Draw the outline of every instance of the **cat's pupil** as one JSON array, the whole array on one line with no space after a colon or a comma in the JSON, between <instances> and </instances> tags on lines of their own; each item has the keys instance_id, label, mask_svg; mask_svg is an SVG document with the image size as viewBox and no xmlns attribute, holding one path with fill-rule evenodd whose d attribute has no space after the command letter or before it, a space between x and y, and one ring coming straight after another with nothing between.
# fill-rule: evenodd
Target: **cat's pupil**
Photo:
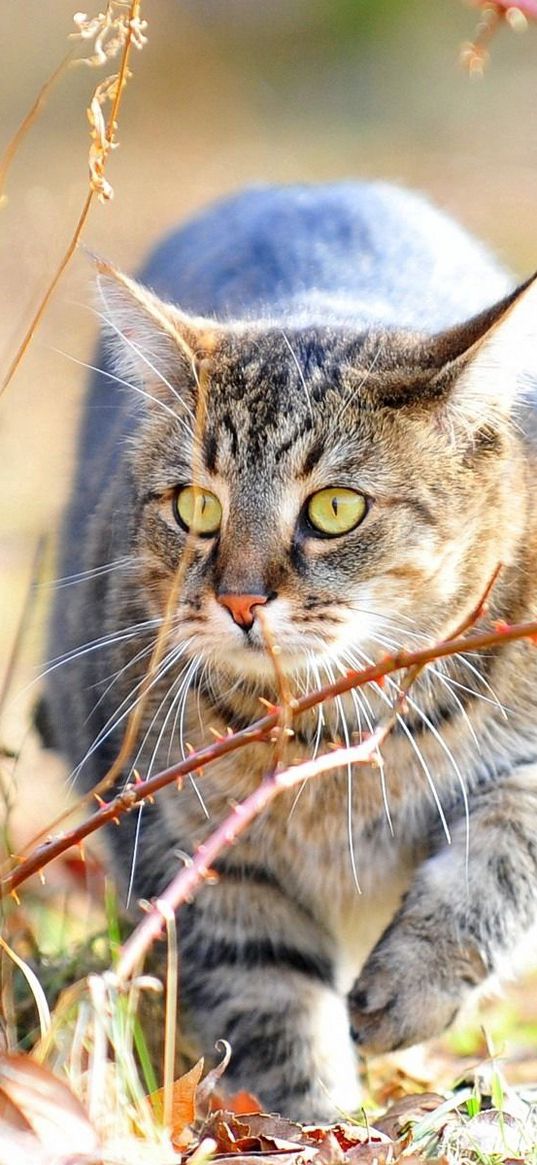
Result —
<instances>
[{"instance_id":1,"label":"cat's pupil","mask_svg":"<svg viewBox=\"0 0 537 1165\"><path fill-rule=\"evenodd\" d=\"M334 516L337 516L338 510L338 503L337 498L332 498L332 502L331 503Z\"/></svg>"}]
</instances>

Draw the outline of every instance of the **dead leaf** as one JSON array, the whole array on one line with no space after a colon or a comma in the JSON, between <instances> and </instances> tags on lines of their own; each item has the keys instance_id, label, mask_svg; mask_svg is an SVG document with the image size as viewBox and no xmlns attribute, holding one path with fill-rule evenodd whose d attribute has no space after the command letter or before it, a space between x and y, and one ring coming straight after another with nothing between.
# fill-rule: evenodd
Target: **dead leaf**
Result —
<instances>
[{"instance_id":1,"label":"dead leaf","mask_svg":"<svg viewBox=\"0 0 537 1165\"><path fill-rule=\"evenodd\" d=\"M256 1096L249 1092L242 1090L234 1094L224 1097L217 1093L213 1093L211 1097L211 1111L216 1111L225 1109L230 1112L237 1115L250 1115L262 1113L261 1105Z\"/></svg>"},{"instance_id":2,"label":"dead leaf","mask_svg":"<svg viewBox=\"0 0 537 1165\"><path fill-rule=\"evenodd\" d=\"M191 1069L173 1083L171 1113L171 1135L172 1143L176 1146L180 1144L185 1130L194 1123L196 1116L196 1092L203 1072L204 1062L202 1057ZM149 1099L155 1113L159 1119L163 1119L164 1105L164 1089L162 1088L150 1095Z\"/></svg>"},{"instance_id":3,"label":"dead leaf","mask_svg":"<svg viewBox=\"0 0 537 1165\"><path fill-rule=\"evenodd\" d=\"M346 1159L349 1161L356 1162L360 1165L394 1165L398 1158L394 1156L394 1148L392 1142L385 1144L370 1142L356 1147L348 1153Z\"/></svg>"},{"instance_id":4,"label":"dead leaf","mask_svg":"<svg viewBox=\"0 0 537 1165\"><path fill-rule=\"evenodd\" d=\"M394 1141L398 1140L404 1133L409 1123L418 1121L445 1102L445 1098L435 1093L422 1093L409 1096L405 1096L389 1107L387 1111L383 1116L376 1119L374 1129L389 1136Z\"/></svg>"},{"instance_id":5,"label":"dead leaf","mask_svg":"<svg viewBox=\"0 0 537 1165\"><path fill-rule=\"evenodd\" d=\"M341 1165L346 1160L346 1156L333 1132L329 1130L325 1135L324 1139L319 1146L318 1152L315 1158L316 1165Z\"/></svg>"},{"instance_id":6,"label":"dead leaf","mask_svg":"<svg viewBox=\"0 0 537 1165\"><path fill-rule=\"evenodd\" d=\"M100 1151L98 1137L82 1105L66 1084L45 1067L39 1064L29 1056L21 1054L0 1055L0 1136L7 1140L12 1132L25 1132L29 1142L33 1141L36 1162L50 1153L58 1160L64 1156L73 1160L73 1145L76 1145L77 1159L90 1155L93 1161ZM29 1138L29 1129L34 1134Z\"/></svg>"},{"instance_id":7,"label":"dead leaf","mask_svg":"<svg viewBox=\"0 0 537 1165\"><path fill-rule=\"evenodd\" d=\"M215 1090L218 1082L223 1075L229 1063L231 1056L231 1047L229 1043L223 1039L217 1041L215 1045L217 1049L223 1049L222 1061L206 1074L206 1076L197 1089L196 1097L197 1111L198 1115L203 1115L208 1111L210 1098Z\"/></svg>"},{"instance_id":8,"label":"dead leaf","mask_svg":"<svg viewBox=\"0 0 537 1165\"><path fill-rule=\"evenodd\" d=\"M273 1114L254 1112L238 1115L228 1110L221 1110L210 1114L204 1123L201 1132L201 1137L208 1137L215 1141L217 1146L217 1153L238 1155L247 1153L300 1152L308 1141L302 1126ZM326 1136L325 1128L322 1136Z\"/></svg>"}]
</instances>

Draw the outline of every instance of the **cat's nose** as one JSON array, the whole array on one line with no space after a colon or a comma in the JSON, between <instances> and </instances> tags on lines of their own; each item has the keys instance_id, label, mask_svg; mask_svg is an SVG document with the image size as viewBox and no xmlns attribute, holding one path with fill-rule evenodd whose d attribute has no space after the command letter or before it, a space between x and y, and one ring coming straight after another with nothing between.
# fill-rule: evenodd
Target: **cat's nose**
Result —
<instances>
[{"instance_id":1,"label":"cat's nose","mask_svg":"<svg viewBox=\"0 0 537 1165\"><path fill-rule=\"evenodd\" d=\"M217 600L220 604L228 609L235 623L245 630L249 630L252 626L255 618L254 611L254 607L266 604L268 596L264 595L254 594L223 593L217 596Z\"/></svg>"}]
</instances>

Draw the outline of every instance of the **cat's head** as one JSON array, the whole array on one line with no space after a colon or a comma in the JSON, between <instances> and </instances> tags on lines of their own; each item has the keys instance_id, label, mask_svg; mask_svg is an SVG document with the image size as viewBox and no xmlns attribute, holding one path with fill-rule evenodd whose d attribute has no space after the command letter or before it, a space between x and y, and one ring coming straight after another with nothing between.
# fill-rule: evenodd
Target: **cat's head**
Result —
<instances>
[{"instance_id":1,"label":"cat's head","mask_svg":"<svg viewBox=\"0 0 537 1165\"><path fill-rule=\"evenodd\" d=\"M537 290L532 282L477 318L437 337L382 331L356 332L341 324L281 326L270 321L222 323L187 316L108 267L102 267L101 284L118 373L133 386L132 399L143 415L127 460L136 495L133 555L140 562L136 581L152 614L164 611L176 577L174 635L224 671L260 678L274 668L265 648L268 632L286 669L295 670L319 660L345 667L422 634L444 634L478 601L499 562L510 564L524 517L516 496L521 470L517 413L521 393L520 372L527 368L523 347L533 337Z\"/></svg>"}]
</instances>

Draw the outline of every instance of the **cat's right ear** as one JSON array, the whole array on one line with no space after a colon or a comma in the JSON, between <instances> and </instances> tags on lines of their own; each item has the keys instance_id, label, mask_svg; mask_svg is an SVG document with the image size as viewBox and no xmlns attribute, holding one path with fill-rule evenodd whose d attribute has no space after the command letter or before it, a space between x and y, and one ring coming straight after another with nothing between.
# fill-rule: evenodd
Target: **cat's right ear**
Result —
<instances>
[{"instance_id":1,"label":"cat's right ear","mask_svg":"<svg viewBox=\"0 0 537 1165\"><path fill-rule=\"evenodd\" d=\"M176 407L182 396L196 399L200 378L200 369L214 351L224 327L204 318L189 316L170 304L164 302L152 292L101 259L96 259L97 281L108 348L114 371L123 380L141 390L151 406L151 401Z\"/></svg>"}]
</instances>

